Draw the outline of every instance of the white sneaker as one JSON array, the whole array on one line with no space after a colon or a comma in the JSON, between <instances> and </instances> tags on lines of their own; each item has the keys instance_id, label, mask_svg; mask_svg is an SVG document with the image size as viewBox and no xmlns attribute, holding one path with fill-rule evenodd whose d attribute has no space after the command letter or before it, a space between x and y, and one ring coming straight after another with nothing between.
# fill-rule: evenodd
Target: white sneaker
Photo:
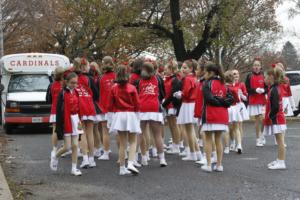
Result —
<instances>
[{"instance_id":1,"label":"white sneaker","mask_svg":"<svg viewBox=\"0 0 300 200\"><path fill-rule=\"evenodd\" d=\"M120 175L129 175L132 173L126 168L120 168L119 176Z\"/></svg>"},{"instance_id":2,"label":"white sneaker","mask_svg":"<svg viewBox=\"0 0 300 200\"><path fill-rule=\"evenodd\" d=\"M214 167L214 171L221 172L223 172L224 171L223 166L219 166L215 165Z\"/></svg>"},{"instance_id":3,"label":"white sneaker","mask_svg":"<svg viewBox=\"0 0 300 200\"><path fill-rule=\"evenodd\" d=\"M109 155L108 154L105 154L101 155L99 158L98 156L98 160L103 160L108 161L109 159Z\"/></svg>"},{"instance_id":4,"label":"white sneaker","mask_svg":"<svg viewBox=\"0 0 300 200\"><path fill-rule=\"evenodd\" d=\"M277 162L273 163L273 165L268 166L268 169L275 170L279 170L286 169L286 165L284 160L277 160Z\"/></svg>"},{"instance_id":5,"label":"white sneaker","mask_svg":"<svg viewBox=\"0 0 300 200\"><path fill-rule=\"evenodd\" d=\"M266 140L264 136L265 135L261 135L260 139L262 144L265 145L266 144Z\"/></svg>"},{"instance_id":6,"label":"white sneaker","mask_svg":"<svg viewBox=\"0 0 300 200\"><path fill-rule=\"evenodd\" d=\"M264 145L261 141L261 139L256 139L256 147L263 147Z\"/></svg>"},{"instance_id":7,"label":"white sneaker","mask_svg":"<svg viewBox=\"0 0 300 200\"><path fill-rule=\"evenodd\" d=\"M274 165L278 162L278 159L277 159L273 161L268 164L267 166L270 167Z\"/></svg>"},{"instance_id":8,"label":"white sneaker","mask_svg":"<svg viewBox=\"0 0 300 200\"><path fill-rule=\"evenodd\" d=\"M53 171L57 171L58 165L58 159L54 156L55 157L51 157L50 165L50 169Z\"/></svg>"},{"instance_id":9,"label":"white sneaker","mask_svg":"<svg viewBox=\"0 0 300 200\"><path fill-rule=\"evenodd\" d=\"M54 150L52 150L50 155L50 159L53 158L57 157L56 156L56 151Z\"/></svg>"},{"instance_id":10,"label":"white sneaker","mask_svg":"<svg viewBox=\"0 0 300 200\"><path fill-rule=\"evenodd\" d=\"M68 151L61 155L62 159L63 158L73 153L72 152L70 149L69 151Z\"/></svg>"},{"instance_id":11,"label":"white sneaker","mask_svg":"<svg viewBox=\"0 0 300 200\"><path fill-rule=\"evenodd\" d=\"M167 163L165 159L160 159L160 166L162 167L166 167L167 165Z\"/></svg>"},{"instance_id":12,"label":"white sneaker","mask_svg":"<svg viewBox=\"0 0 300 200\"><path fill-rule=\"evenodd\" d=\"M242 148L241 144L238 144L236 148L236 152L239 154L242 154Z\"/></svg>"},{"instance_id":13,"label":"white sneaker","mask_svg":"<svg viewBox=\"0 0 300 200\"><path fill-rule=\"evenodd\" d=\"M198 143L199 147L203 147L203 140L201 139L199 139Z\"/></svg>"},{"instance_id":14,"label":"white sneaker","mask_svg":"<svg viewBox=\"0 0 300 200\"><path fill-rule=\"evenodd\" d=\"M136 175L139 174L139 170L135 168L134 163L133 165L133 161L130 162L129 160L127 168L131 173Z\"/></svg>"},{"instance_id":15,"label":"white sneaker","mask_svg":"<svg viewBox=\"0 0 300 200\"><path fill-rule=\"evenodd\" d=\"M83 160L80 166L80 168L82 168L87 169L90 165L88 158L87 160Z\"/></svg>"},{"instance_id":16,"label":"white sneaker","mask_svg":"<svg viewBox=\"0 0 300 200\"><path fill-rule=\"evenodd\" d=\"M182 158L183 161L197 161L197 157L194 157L190 154L188 155L187 156Z\"/></svg>"},{"instance_id":17,"label":"white sneaker","mask_svg":"<svg viewBox=\"0 0 300 200\"><path fill-rule=\"evenodd\" d=\"M148 166L148 161L147 156L142 156L142 161L141 162L142 166Z\"/></svg>"},{"instance_id":18,"label":"white sneaker","mask_svg":"<svg viewBox=\"0 0 300 200\"><path fill-rule=\"evenodd\" d=\"M81 176L82 174L82 173L79 169L75 168L77 169L72 169L71 172L72 175L77 176Z\"/></svg>"},{"instance_id":19,"label":"white sneaker","mask_svg":"<svg viewBox=\"0 0 300 200\"><path fill-rule=\"evenodd\" d=\"M216 156L212 156L211 159L211 163L213 164L217 163L217 157Z\"/></svg>"},{"instance_id":20,"label":"white sneaker","mask_svg":"<svg viewBox=\"0 0 300 200\"><path fill-rule=\"evenodd\" d=\"M78 157L83 157L83 154L82 154L80 149L78 148L77 158Z\"/></svg>"},{"instance_id":21,"label":"white sneaker","mask_svg":"<svg viewBox=\"0 0 300 200\"><path fill-rule=\"evenodd\" d=\"M198 161L195 162L196 164L201 165L207 165L207 161L206 157L202 157L202 159Z\"/></svg>"},{"instance_id":22,"label":"white sneaker","mask_svg":"<svg viewBox=\"0 0 300 200\"><path fill-rule=\"evenodd\" d=\"M89 167L91 168L96 167L96 161L95 163L94 158L89 158Z\"/></svg>"},{"instance_id":23,"label":"white sneaker","mask_svg":"<svg viewBox=\"0 0 300 200\"><path fill-rule=\"evenodd\" d=\"M165 153L170 154L179 154L180 153L180 149L177 149L173 147L171 148Z\"/></svg>"},{"instance_id":24,"label":"white sneaker","mask_svg":"<svg viewBox=\"0 0 300 200\"><path fill-rule=\"evenodd\" d=\"M143 166L139 163L137 162L139 161L134 160L133 163L134 166L139 168Z\"/></svg>"},{"instance_id":25,"label":"white sneaker","mask_svg":"<svg viewBox=\"0 0 300 200\"><path fill-rule=\"evenodd\" d=\"M230 151L234 151L235 150L235 146L236 146L234 139L233 141L231 141L229 149Z\"/></svg>"},{"instance_id":26,"label":"white sneaker","mask_svg":"<svg viewBox=\"0 0 300 200\"><path fill-rule=\"evenodd\" d=\"M201 168L203 171L208 172L212 172L212 167L207 165L203 165Z\"/></svg>"},{"instance_id":27,"label":"white sneaker","mask_svg":"<svg viewBox=\"0 0 300 200\"><path fill-rule=\"evenodd\" d=\"M187 151L184 150L183 152L179 153L179 156L183 157L187 156Z\"/></svg>"},{"instance_id":28,"label":"white sneaker","mask_svg":"<svg viewBox=\"0 0 300 200\"><path fill-rule=\"evenodd\" d=\"M225 147L224 150L224 154L229 154L230 152L230 151L229 147Z\"/></svg>"},{"instance_id":29,"label":"white sneaker","mask_svg":"<svg viewBox=\"0 0 300 200\"><path fill-rule=\"evenodd\" d=\"M98 149L94 151L94 156L96 157L100 157L101 155L101 151L102 150Z\"/></svg>"}]
</instances>

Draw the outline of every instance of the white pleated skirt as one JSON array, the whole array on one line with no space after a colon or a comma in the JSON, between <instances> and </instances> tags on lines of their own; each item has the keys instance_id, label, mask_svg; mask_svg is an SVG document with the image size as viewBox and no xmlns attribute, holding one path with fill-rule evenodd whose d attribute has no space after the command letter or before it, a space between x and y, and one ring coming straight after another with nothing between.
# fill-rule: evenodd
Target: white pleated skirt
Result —
<instances>
[{"instance_id":1,"label":"white pleated skirt","mask_svg":"<svg viewBox=\"0 0 300 200\"><path fill-rule=\"evenodd\" d=\"M243 102L239 102L237 105L239 106L239 111L242 118L242 121L246 121L250 119L248 110L247 109L244 103Z\"/></svg>"},{"instance_id":2,"label":"white pleated skirt","mask_svg":"<svg viewBox=\"0 0 300 200\"><path fill-rule=\"evenodd\" d=\"M49 123L56 123L56 115L55 114L51 114L49 118Z\"/></svg>"},{"instance_id":3,"label":"white pleated skirt","mask_svg":"<svg viewBox=\"0 0 300 200\"><path fill-rule=\"evenodd\" d=\"M167 112L166 116L176 116L177 110L178 109L172 108L171 108L167 110Z\"/></svg>"},{"instance_id":4,"label":"white pleated skirt","mask_svg":"<svg viewBox=\"0 0 300 200\"><path fill-rule=\"evenodd\" d=\"M153 121L162 122L160 123L164 124L164 120L163 113L157 112L140 112L139 115L140 121Z\"/></svg>"},{"instance_id":5,"label":"white pleated skirt","mask_svg":"<svg viewBox=\"0 0 300 200\"><path fill-rule=\"evenodd\" d=\"M78 114L74 114L76 115L71 115L72 131L72 133L66 133L63 135L68 136L76 136L80 134L83 134L84 132L83 127L82 129L82 125L79 118Z\"/></svg>"},{"instance_id":6,"label":"white pleated skirt","mask_svg":"<svg viewBox=\"0 0 300 200\"><path fill-rule=\"evenodd\" d=\"M243 121L242 118L241 114L239 108L240 110L240 107L237 103L236 105L230 106L228 109L229 120L230 124L232 122L241 122Z\"/></svg>"},{"instance_id":7,"label":"white pleated skirt","mask_svg":"<svg viewBox=\"0 0 300 200\"><path fill-rule=\"evenodd\" d=\"M255 105L248 105L248 112L250 116L254 116L261 115L263 114L264 106L265 105L259 104Z\"/></svg>"},{"instance_id":8,"label":"white pleated skirt","mask_svg":"<svg viewBox=\"0 0 300 200\"><path fill-rule=\"evenodd\" d=\"M177 118L177 124L189 124L193 123L196 124L198 119L194 118L194 115L195 103L182 103L179 113L178 117Z\"/></svg>"},{"instance_id":9,"label":"white pleated skirt","mask_svg":"<svg viewBox=\"0 0 300 200\"><path fill-rule=\"evenodd\" d=\"M289 98L290 97L283 97L282 100L283 105L283 109L285 113L285 116L294 116L294 115L291 104Z\"/></svg>"},{"instance_id":10,"label":"white pleated skirt","mask_svg":"<svg viewBox=\"0 0 300 200\"><path fill-rule=\"evenodd\" d=\"M219 131L228 132L229 128L228 129L228 125L222 124L217 124L205 123L202 125L202 129L200 130L205 131Z\"/></svg>"},{"instance_id":11,"label":"white pleated skirt","mask_svg":"<svg viewBox=\"0 0 300 200\"><path fill-rule=\"evenodd\" d=\"M273 135L281 133L285 133L285 132L287 128L288 127L284 124L285 125L265 125L264 128L264 135Z\"/></svg>"},{"instance_id":12,"label":"white pleated skirt","mask_svg":"<svg viewBox=\"0 0 300 200\"><path fill-rule=\"evenodd\" d=\"M110 125L109 132L115 134L119 132L117 131L127 131L130 133L140 134L141 132L140 124L140 120L138 116L139 114L135 112L116 112L111 115L111 121Z\"/></svg>"},{"instance_id":13,"label":"white pleated skirt","mask_svg":"<svg viewBox=\"0 0 300 200\"><path fill-rule=\"evenodd\" d=\"M96 116L87 116L85 115L81 117L81 120L84 121L90 120L91 121L97 121Z\"/></svg>"}]
</instances>

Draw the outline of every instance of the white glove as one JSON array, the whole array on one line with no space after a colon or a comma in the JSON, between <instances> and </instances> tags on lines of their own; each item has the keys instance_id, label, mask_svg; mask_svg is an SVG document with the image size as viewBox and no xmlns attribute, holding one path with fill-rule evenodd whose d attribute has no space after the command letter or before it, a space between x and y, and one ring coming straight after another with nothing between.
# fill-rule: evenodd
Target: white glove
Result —
<instances>
[{"instance_id":1,"label":"white glove","mask_svg":"<svg viewBox=\"0 0 300 200\"><path fill-rule=\"evenodd\" d=\"M296 110L296 107L294 99L291 95L289 98L289 100L290 104L293 111Z\"/></svg>"},{"instance_id":2,"label":"white glove","mask_svg":"<svg viewBox=\"0 0 300 200\"><path fill-rule=\"evenodd\" d=\"M173 95L175 98L180 99L182 98L182 91L177 91L179 92L175 92Z\"/></svg>"},{"instance_id":3,"label":"white glove","mask_svg":"<svg viewBox=\"0 0 300 200\"><path fill-rule=\"evenodd\" d=\"M257 88L256 91L258 94L261 94L265 92L266 91L262 88Z\"/></svg>"}]
</instances>

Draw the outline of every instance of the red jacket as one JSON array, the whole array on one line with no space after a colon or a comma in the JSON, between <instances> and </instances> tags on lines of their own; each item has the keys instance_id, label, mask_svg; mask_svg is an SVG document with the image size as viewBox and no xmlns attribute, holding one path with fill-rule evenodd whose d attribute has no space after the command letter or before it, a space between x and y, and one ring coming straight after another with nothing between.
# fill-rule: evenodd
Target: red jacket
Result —
<instances>
[{"instance_id":1,"label":"red jacket","mask_svg":"<svg viewBox=\"0 0 300 200\"><path fill-rule=\"evenodd\" d=\"M183 83L182 94L182 102L184 103L188 103L195 102L196 98L196 84L197 80L195 75L194 74L190 74L188 75L182 79Z\"/></svg>"},{"instance_id":2,"label":"red jacket","mask_svg":"<svg viewBox=\"0 0 300 200\"><path fill-rule=\"evenodd\" d=\"M286 83L281 84L279 85L282 96L283 97L291 97L292 95L290 84L289 78L285 76Z\"/></svg>"},{"instance_id":3,"label":"red jacket","mask_svg":"<svg viewBox=\"0 0 300 200\"><path fill-rule=\"evenodd\" d=\"M270 89L268 93L268 101L266 106L266 110L264 122L265 125L282 125L286 124L285 115L283 110L282 99L282 95L280 87L276 84L274 84Z\"/></svg>"},{"instance_id":4,"label":"red jacket","mask_svg":"<svg viewBox=\"0 0 300 200\"><path fill-rule=\"evenodd\" d=\"M73 131L71 119L71 115L74 115L79 113L79 98L78 94L76 90L72 90L72 91L67 88L64 88L60 93L58 97L57 106L57 112L56 131L59 139L63 139L63 135L69 133L67 134L73 133Z\"/></svg>"},{"instance_id":5,"label":"red jacket","mask_svg":"<svg viewBox=\"0 0 300 200\"><path fill-rule=\"evenodd\" d=\"M131 84L128 83L124 85L119 84L115 84L112 88L109 97L110 100L108 108L109 111L118 112L139 112L139 99L137 91L135 87Z\"/></svg>"},{"instance_id":6,"label":"red jacket","mask_svg":"<svg viewBox=\"0 0 300 200\"><path fill-rule=\"evenodd\" d=\"M78 77L78 85L76 89L77 92L79 97L79 114L81 117L84 116L95 116L96 114L96 110L94 102L93 97L96 96L93 91L94 90L93 87L94 87L93 82L89 77L83 74L79 74Z\"/></svg>"},{"instance_id":7,"label":"red jacket","mask_svg":"<svg viewBox=\"0 0 300 200\"><path fill-rule=\"evenodd\" d=\"M243 95L247 97L248 95L247 89L245 84L242 82L236 82L235 85L242 91Z\"/></svg>"},{"instance_id":8,"label":"red jacket","mask_svg":"<svg viewBox=\"0 0 300 200\"><path fill-rule=\"evenodd\" d=\"M139 88L140 108L140 112L160 112L159 89L158 81L156 76L152 76L150 79L141 79L139 82L138 88Z\"/></svg>"},{"instance_id":9,"label":"red jacket","mask_svg":"<svg viewBox=\"0 0 300 200\"><path fill-rule=\"evenodd\" d=\"M165 99L169 98L172 94L173 96L172 91L172 84L174 76L166 76L164 82L165 90L166 94ZM168 109L173 108L174 108L174 106L172 102L170 102L167 106L166 108Z\"/></svg>"},{"instance_id":10,"label":"red jacket","mask_svg":"<svg viewBox=\"0 0 300 200\"><path fill-rule=\"evenodd\" d=\"M206 82L203 88L204 102L204 106L203 110L202 121L203 123L214 124L223 124L227 125L229 120L228 113L228 109L227 109L233 102L233 98L231 94L228 90L226 86L220 81L218 77L213 77L215 78L212 78Z\"/></svg>"},{"instance_id":11,"label":"red jacket","mask_svg":"<svg viewBox=\"0 0 300 200\"><path fill-rule=\"evenodd\" d=\"M115 84L114 81L116 77L116 74L113 72L108 72L104 74L103 75L99 82L100 96L99 94L98 104L103 114L108 112L108 106L110 101L109 96L109 94L114 84Z\"/></svg>"},{"instance_id":12,"label":"red jacket","mask_svg":"<svg viewBox=\"0 0 300 200\"><path fill-rule=\"evenodd\" d=\"M240 102L240 100L238 92L239 88L238 85L230 84L226 86L229 88L227 89L229 89L233 96L234 100L232 105L235 105Z\"/></svg>"},{"instance_id":13,"label":"red jacket","mask_svg":"<svg viewBox=\"0 0 300 200\"><path fill-rule=\"evenodd\" d=\"M205 80L204 79L200 79L197 83L196 88L196 99L195 104L194 117L197 118L201 118L203 113L203 106L204 102L203 93L203 86L205 82Z\"/></svg>"},{"instance_id":14,"label":"red jacket","mask_svg":"<svg viewBox=\"0 0 300 200\"><path fill-rule=\"evenodd\" d=\"M141 78L139 74L135 73L132 73L130 76L129 83L133 85L135 85L137 80L139 80Z\"/></svg>"},{"instance_id":15,"label":"red jacket","mask_svg":"<svg viewBox=\"0 0 300 200\"><path fill-rule=\"evenodd\" d=\"M62 89L62 85L60 81L56 81L54 82L52 83L54 84L51 84L50 92L52 105L51 108L51 114L55 115L56 113L56 108L59 94Z\"/></svg>"},{"instance_id":16,"label":"red jacket","mask_svg":"<svg viewBox=\"0 0 300 200\"><path fill-rule=\"evenodd\" d=\"M247 91L249 96L248 97L249 105L255 105L260 104L264 105L266 102L265 94L266 94L267 90L267 88L264 82L264 76L262 73L258 74L252 73L247 76L245 84L246 84ZM261 88L265 89L265 93L262 94L257 93L256 90L257 88Z\"/></svg>"}]
</instances>

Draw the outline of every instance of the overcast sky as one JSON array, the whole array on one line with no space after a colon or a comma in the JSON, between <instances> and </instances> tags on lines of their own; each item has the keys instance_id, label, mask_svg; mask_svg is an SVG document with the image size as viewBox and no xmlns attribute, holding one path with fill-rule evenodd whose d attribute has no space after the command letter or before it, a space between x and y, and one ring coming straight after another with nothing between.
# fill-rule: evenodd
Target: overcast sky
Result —
<instances>
[{"instance_id":1,"label":"overcast sky","mask_svg":"<svg viewBox=\"0 0 300 200\"><path fill-rule=\"evenodd\" d=\"M298 15L292 18L289 18L289 10L294 4L289 0L283 0L283 4L281 4L278 8L276 12L278 21L279 21L283 28L283 33L280 40L275 44L276 51L277 50L281 50L285 42L288 41L292 42L299 52L300 52L300 15Z\"/></svg>"}]
</instances>

